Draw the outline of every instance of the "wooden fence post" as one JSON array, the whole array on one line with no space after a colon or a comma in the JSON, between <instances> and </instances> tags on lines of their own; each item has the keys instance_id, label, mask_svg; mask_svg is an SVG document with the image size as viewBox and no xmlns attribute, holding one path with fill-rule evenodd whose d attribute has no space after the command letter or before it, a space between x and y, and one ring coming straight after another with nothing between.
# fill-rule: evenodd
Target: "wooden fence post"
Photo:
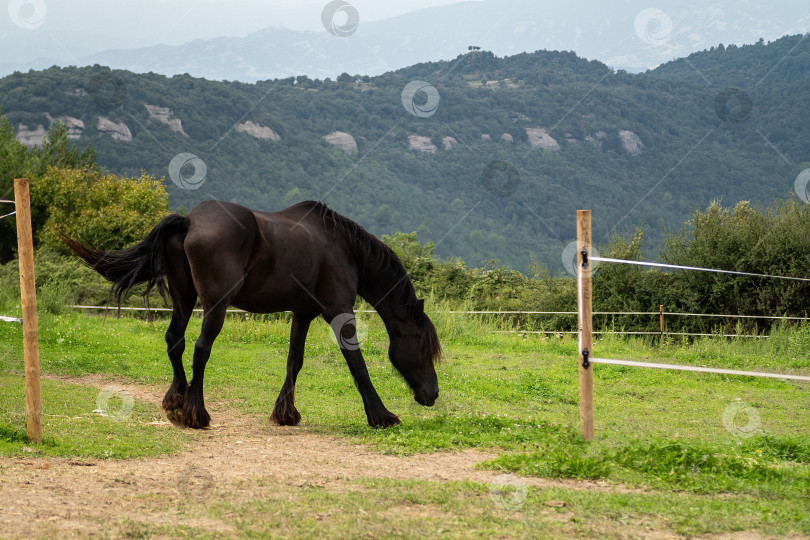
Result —
<instances>
[{"instance_id":1,"label":"wooden fence post","mask_svg":"<svg viewBox=\"0 0 810 540\"><path fill-rule=\"evenodd\" d=\"M589 259L591 248L591 217L590 210L577 210L577 263L579 338L578 362L580 394L580 412L581 434L584 441L592 441L594 437L593 369L588 359L593 356L592 335L592 294L591 271L593 264Z\"/></svg>"},{"instance_id":2,"label":"wooden fence post","mask_svg":"<svg viewBox=\"0 0 810 540\"><path fill-rule=\"evenodd\" d=\"M42 437L39 354L38 345L38 331L32 231L29 186L28 179L15 179L14 183L16 210L16 216L21 297L26 398L27 430L29 440L33 443L41 443Z\"/></svg>"}]
</instances>

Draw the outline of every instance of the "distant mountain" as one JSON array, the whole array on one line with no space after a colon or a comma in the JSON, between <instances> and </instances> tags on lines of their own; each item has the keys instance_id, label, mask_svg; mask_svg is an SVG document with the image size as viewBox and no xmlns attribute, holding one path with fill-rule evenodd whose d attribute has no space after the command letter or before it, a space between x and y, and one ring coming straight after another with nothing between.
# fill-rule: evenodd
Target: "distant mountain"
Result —
<instances>
[{"instance_id":1,"label":"distant mountain","mask_svg":"<svg viewBox=\"0 0 810 540\"><path fill-rule=\"evenodd\" d=\"M468 52L449 61L422 63L374 77L341 76L331 81L294 77L256 83L218 82L181 75L136 74L102 67L51 69L0 78L0 109L27 144L36 144L53 121L64 122L79 146L93 145L101 165L120 175L138 175L143 170L166 179L172 205L189 209L204 199L217 198L271 211L303 199L320 199L357 220L375 234L418 231L420 241L435 241L437 255L460 257L476 267L492 257L518 269L527 269L532 256L556 272L563 269L562 253L574 236L574 210L590 207L594 213L594 235L598 242L608 242L612 231L628 231L645 222L655 243L666 229L677 228L694 210L717 198L729 205L744 199L762 205L791 194L798 174L810 165L810 43L807 34L766 43L709 50L638 75L617 71L569 52L535 52L500 58L487 51Z\"/></svg>"},{"instance_id":2,"label":"distant mountain","mask_svg":"<svg viewBox=\"0 0 810 540\"><path fill-rule=\"evenodd\" d=\"M719 46L691 54L687 57L668 62L651 71L652 75L680 81L689 81L699 84L708 84L712 86L750 88L766 83L770 85L786 85L806 83L810 77L810 49L807 42L810 37L810 33L805 35L785 37L774 41L765 46L765 41L761 39L756 44Z\"/></svg>"},{"instance_id":3,"label":"distant mountain","mask_svg":"<svg viewBox=\"0 0 810 540\"><path fill-rule=\"evenodd\" d=\"M104 65L140 73L153 72L170 76L185 73L214 80L236 80L249 82L304 74L312 78L335 78L342 73L375 75L423 62L453 59L473 44L501 56L539 50L570 50L585 58L599 60L611 67L637 72L721 43L739 45L810 30L810 13L804 1L756 2L749 0L715 0L709 3L694 0L659 2L656 9L641 1L591 3L586 9L580 3L490 0L467 2L420 10L387 20L366 22L359 11L359 24L341 38L326 31L320 23L320 12L306 12L314 30L299 31L283 28L274 23L273 8L263 13L259 4L237 3L223 5L203 2L190 9L181 2L147 3L123 7L120 18L109 2L100 4L95 0L84 10L51 3L42 28L22 31L7 20L0 22L0 74L59 65ZM250 28L255 30L243 37L226 37ZM220 36L210 36L216 28L213 21L220 22ZM190 39L195 31L206 38Z\"/></svg>"}]
</instances>

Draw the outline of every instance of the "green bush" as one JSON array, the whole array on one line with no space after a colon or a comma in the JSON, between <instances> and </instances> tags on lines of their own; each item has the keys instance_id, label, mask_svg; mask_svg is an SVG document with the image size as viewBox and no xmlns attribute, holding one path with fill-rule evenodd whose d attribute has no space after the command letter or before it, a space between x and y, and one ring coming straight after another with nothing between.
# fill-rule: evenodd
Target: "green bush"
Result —
<instances>
[{"instance_id":1,"label":"green bush","mask_svg":"<svg viewBox=\"0 0 810 540\"><path fill-rule=\"evenodd\" d=\"M810 207L794 198L777 202L761 212L743 201L730 210L714 203L699 211L678 231L669 234L656 257L645 250L645 231L642 227L629 236L614 235L607 246L598 246L603 256L631 260L661 260L671 264L810 278ZM669 312L740 315L805 317L810 310L810 282L680 270L666 271L634 265L600 263L593 277L593 309L597 312L658 312L660 304ZM415 233L382 237L401 258L421 296L429 296L469 310L570 312L576 310L576 283L570 275L551 276L547 269L535 262L530 265L531 275L527 276L491 260L483 268L469 268L459 259L437 260L432 243L420 244ZM790 347L807 345L794 342L807 333L795 333L775 319L700 317L669 317L666 330L707 333L758 334L773 329ZM507 320L513 327L528 330L572 330L576 325L576 317L571 315L521 315L510 316ZM642 315L598 316L594 318L596 328L617 327L636 330L659 331L658 316Z\"/></svg>"}]
</instances>

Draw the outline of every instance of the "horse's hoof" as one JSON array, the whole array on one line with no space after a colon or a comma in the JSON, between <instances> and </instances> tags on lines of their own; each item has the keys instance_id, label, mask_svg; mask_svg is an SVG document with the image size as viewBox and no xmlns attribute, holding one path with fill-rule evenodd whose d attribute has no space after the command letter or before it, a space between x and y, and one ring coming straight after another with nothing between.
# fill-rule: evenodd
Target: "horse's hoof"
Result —
<instances>
[{"instance_id":1,"label":"horse's hoof","mask_svg":"<svg viewBox=\"0 0 810 540\"><path fill-rule=\"evenodd\" d=\"M182 394L176 393L167 393L162 402L162 408L166 410L179 409L183 407L184 402L184 398Z\"/></svg>"},{"instance_id":2,"label":"horse's hoof","mask_svg":"<svg viewBox=\"0 0 810 540\"><path fill-rule=\"evenodd\" d=\"M194 416L187 418L185 425L188 427L194 429L207 429L210 425L210 416L206 413L205 413L195 418Z\"/></svg>"},{"instance_id":3,"label":"horse's hoof","mask_svg":"<svg viewBox=\"0 0 810 540\"><path fill-rule=\"evenodd\" d=\"M185 405L180 411L180 415L183 421L183 426L194 429L202 429L210 427L210 416L204 408L195 408L189 405L189 401L187 400Z\"/></svg>"},{"instance_id":4,"label":"horse's hoof","mask_svg":"<svg viewBox=\"0 0 810 540\"><path fill-rule=\"evenodd\" d=\"M378 428L385 428L394 426L400 424L401 420L394 414L386 410L384 412L368 416L368 422L371 427Z\"/></svg>"},{"instance_id":5,"label":"horse's hoof","mask_svg":"<svg viewBox=\"0 0 810 540\"><path fill-rule=\"evenodd\" d=\"M284 409L275 408L271 414L271 420L281 426L294 426L299 424L301 418L300 414L294 406L282 408Z\"/></svg>"},{"instance_id":6,"label":"horse's hoof","mask_svg":"<svg viewBox=\"0 0 810 540\"><path fill-rule=\"evenodd\" d=\"M166 415L168 419L174 426L186 428L185 420L182 409L178 408L174 408L172 409L166 409Z\"/></svg>"}]
</instances>

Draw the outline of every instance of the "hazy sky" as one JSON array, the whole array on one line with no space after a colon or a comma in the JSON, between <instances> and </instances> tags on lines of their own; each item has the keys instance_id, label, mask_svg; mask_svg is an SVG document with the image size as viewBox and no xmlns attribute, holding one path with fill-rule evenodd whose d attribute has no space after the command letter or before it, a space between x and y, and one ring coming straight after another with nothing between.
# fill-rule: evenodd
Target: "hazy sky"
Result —
<instances>
[{"instance_id":1,"label":"hazy sky","mask_svg":"<svg viewBox=\"0 0 810 540\"><path fill-rule=\"evenodd\" d=\"M77 54L108 48L108 37L119 37L118 48L132 48L158 44L178 45L196 39L207 39L223 36L241 37L268 27L283 26L290 29L323 32L321 15L329 0L14 0L1 1L8 9L0 11L0 56L16 46L25 57L25 47L38 44L27 42L36 35L49 46L65 48ZM385 19L420 9L458 3L460 0L409 0L405 3L391 0L352 0L349 2L359 14L361 23ZM15 43L16 38L22 39L26 44ZM522 0L505 0L505 4L515 1Z\"/></svg>"},{"instance_id":2,"label":"hazy sky","mask_svg":"<svg viewBox=\"0 0 810 540\"><path fill-rule=\"evenodd\" d=\"M364 20L369 21L384 19L419 9L456 3L461 0L411 0L405 1L383 0L353 0L349 2L361 13ZM322 0L235 0L239 3L270 6L292 11L320 13L326 2ZM284 25L293 28L301 24L296 18L290 18L289 22L279 21ZM229 4L232 0L200 0L214 4ZM299 28L302 29L317 29L317 17L316 22L312 24L310 28ZM479 0L465 0L469 1L481 1Z\"/></svg>"},{"instance_id":3,"label":"hazy sky","mask_svg":"<svg viewBox=\"0 0 810 540\"><path fill-rule=\"evenodd\" d=\"M281 27L325 34L323 15L334 2L345 1L359 18L355 44L386 60L392 68L423 61L453 58L473 42L501 56L540 49L571 50L586 58L597 59L619 69L642 70L720 43L754 43L761 37L769 40L810 30L810 0L777 0L766 3L759 0L625 0L608 3L601 0L419 0L398 1L390 0L5 0L7 14L0 13L0 73L57 65L80 64L88 59L105 64L105 60L91 57L103 51L143 49L151 51L158 45L179 45L226 36L240 38L265 29ZM289 51L312 37L280 33L288 50L272 61L283 66L302 54ZM141 62L133 69L160 72L161 66ZM379 21L426 9L431 10L387 23ZM370 67L363 65L340 68L374 74ZM261 76L283 76L287 72L261 69ZM413 50L410 58L398 58L403 46ZM344 11L338 11L331 23L340 25ZM138 58L155 59L155 54L139 53ZM194 73L194 65L177 67ZM228 46L210 45L229 53ZM450 8L444 6L462 3L467 5Z\"/></svg>"},{"instance_id":4,"label":"hazy sky","mask_svg":"<svg viewBox=\"0 0 810 540\"><path fill-rule=\"evenodd\" d=\"M82 0L7 0L1 4L8 4L9 18L0 17L0 29L20 13L37 27L49 27L55 31L59 26L91 28L105 24L124 25L149 13L153 24L138 28L146 34L153 34L155 27L170 30L163 36L166 43L174 44L197 31L201 35L216 33L217 27L229 35L243 35L270 26L284 26L291 29L322 31L321 13L331 0ZM475 2L481 0L410 0L403 2L388 0L349 0L350 4L359 12L361 21L368 22L389 18L416 10L467 1ZM525 0L504 0L506 4ZM125 32L132 28L122 28Z\"/></svg>"}]
</instances>

